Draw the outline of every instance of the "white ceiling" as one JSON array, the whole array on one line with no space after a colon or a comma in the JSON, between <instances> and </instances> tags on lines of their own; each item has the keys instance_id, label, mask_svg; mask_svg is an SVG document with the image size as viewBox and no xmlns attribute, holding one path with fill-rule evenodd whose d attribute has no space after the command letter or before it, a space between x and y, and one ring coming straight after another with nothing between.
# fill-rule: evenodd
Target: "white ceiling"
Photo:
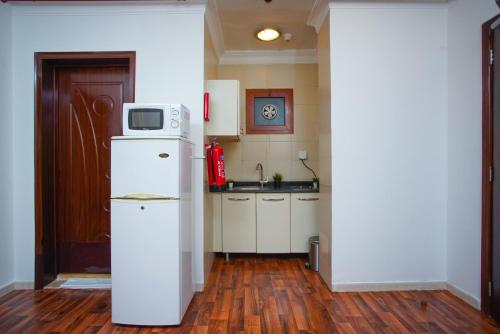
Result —
<instances>
[{"instance_id":1,"label":"white ceiling","mask_svg":"<svg viewBox=\"0 0 500 334\"><path fill-rule=\"evenodd\" d=\"M315 0L274 0L270 3L267 3L263 0L216 0L217 8L222 30L225 50L272 50L295 49L314 49L316 46L316 34L314 28L306 25L307 19ZM256 30L263 27L276 27L282 34L288 32L293 34L293 38L290 42L286 42L281 36L277 41L267 42L263 42L256 39L255 34Z\"/></svg>"},{"instance_id":2,"label":"white ceiling","mask_svg":"<svg viewBox=\"0 0 500 334\"><path fill-rule=\"evenodd\" d=\"M314 28L306 24L309 15L316 2L322 2L318 0L272 0L269 4L262 0L215 0L220 22L225 51L240 50L272 50L301 49L316 49L316 34ZM267 42L258 41L255 37L255 31L263 27L276 27L282 34L288 32L293 34L292 41L286 42L281 36L277 41ZM362 0L366 2L406 3L410 2L419 3L440 3L445 2L449 0ZM360 2L361 0L339 0L337 2Z\"/></svg>"}]
</instances>

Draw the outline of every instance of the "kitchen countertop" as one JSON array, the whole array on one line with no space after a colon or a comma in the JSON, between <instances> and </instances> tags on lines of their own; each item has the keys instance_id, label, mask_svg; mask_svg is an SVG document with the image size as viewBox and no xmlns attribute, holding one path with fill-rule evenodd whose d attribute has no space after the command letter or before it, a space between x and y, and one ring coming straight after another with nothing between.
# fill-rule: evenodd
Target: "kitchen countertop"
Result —
<instances>
[{"instance_id":1,"label":"kitchen countertop","mask_svg":"<svg viewBox=\"0 0 500 334\"><path fill-rule=\"evenodd\" d=\"M313 189L313 182L307 181L286 181L282 182L280 188L274 188L274 182L270 181L264 185L262 189L259 182L243 181L235 181L234 186L232 190L227 189L218 191L211 190L211 192L234 193L318 193L320 189Z\"/></svg>"}]
</instances>

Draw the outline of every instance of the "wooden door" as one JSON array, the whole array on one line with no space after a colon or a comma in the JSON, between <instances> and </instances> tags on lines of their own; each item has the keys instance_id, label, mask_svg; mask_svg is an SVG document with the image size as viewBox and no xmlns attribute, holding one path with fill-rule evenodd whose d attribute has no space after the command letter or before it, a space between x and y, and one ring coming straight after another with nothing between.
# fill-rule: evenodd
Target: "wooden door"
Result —
<instances>
[{"instance_id":1,"label":"wooden door","mask_svg":"<svg viewBox=\"0 0 500 334\"><path fill-rule=\"evenodd\" d=\"M56 132L55 137L56 159L55 163L56 177L56 217L58 273L110 273L110 136L122 135L122 103L132 101L132 90L129 83L129 67L117 66L69 66L57 67L55 73L56 90L55 115Z\"/></svg>"},{"instance_id":2,"label":"wooden door","mask_svg":"<svg viewBox=\"0 0 500 334\"><path fill-rule=\"evenodd\" d=\"M496 321L500 324L500 184L498 179L492 178L492 202L492 277L491 314ZM492 153L492 162L493 170L500 169L500 64L496 60L493 65L492 72L493 89L492 94L493 99L492 102L493 111L492 120L492 134L493 140ZM493 31L493 50L495 55L500 55L500 26Z\"/></svg>"}]
</instances>

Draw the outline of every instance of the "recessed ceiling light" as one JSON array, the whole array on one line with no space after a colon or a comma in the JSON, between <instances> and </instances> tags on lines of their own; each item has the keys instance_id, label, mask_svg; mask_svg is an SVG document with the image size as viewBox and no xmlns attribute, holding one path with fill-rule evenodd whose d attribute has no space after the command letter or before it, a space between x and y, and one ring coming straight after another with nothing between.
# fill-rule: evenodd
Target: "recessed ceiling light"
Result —
<instances>
[{"instance_id":1,"label":"recessed ceiling light","mask_svg":"<svg viewBox=\"0 0 500 334\"><path fill-rule=\"evenodd\" d=\"M260 30L256 33L256 37L260 40L265 41L271 41L275 40L280 37L280 32L275 29L271 28L265 28Z\"/></svg>"}]
</instances>

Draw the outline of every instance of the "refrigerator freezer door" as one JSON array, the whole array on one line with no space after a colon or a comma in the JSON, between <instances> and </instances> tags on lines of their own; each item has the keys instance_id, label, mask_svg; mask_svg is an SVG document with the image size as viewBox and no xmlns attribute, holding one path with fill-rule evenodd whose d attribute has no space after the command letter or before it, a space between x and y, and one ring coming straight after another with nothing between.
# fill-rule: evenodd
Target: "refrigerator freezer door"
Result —
<instances>
[{"instance_id":1,"label":"refrigerator freezer door","mask_svg":"<svg viewBox=\"0 0 500 334\"><path fill-rule=\"evenodd\" d=\"M111 204L111 226L112 276L112 323L139 325L174 325L181 323L180 296L180 281L179 208L180 202L176 200L161 200L149 201L112 199Z\"/></svg>"},{"instance_id":2,"label":"refrigerator freezer door","mask_svg":"<svg viewBox=\"0 0 500 334\"><path fill-rule=\"evenodd\" d=\"M145 140L141 139L134 140L112 140L111 161L111 197L122 196L126 194L153 194L179 197L180 140L152 139Z\"/></svg>"}]
</instances>

